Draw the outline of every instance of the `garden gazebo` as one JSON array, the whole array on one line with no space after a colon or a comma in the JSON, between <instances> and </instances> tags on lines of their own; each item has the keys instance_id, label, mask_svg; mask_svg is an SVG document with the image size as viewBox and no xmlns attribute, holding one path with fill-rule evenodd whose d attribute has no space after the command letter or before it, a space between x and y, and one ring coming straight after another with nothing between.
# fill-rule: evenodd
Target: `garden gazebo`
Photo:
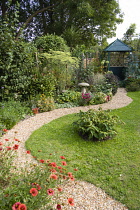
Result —
<instances>
[{"instance_id":1,"label":"garden gazebo","mask_svg":"<svg viewBox=\"0 0 140 210\"><path fill-rule=\"evenodd\" d=\"M126 70L127 66L127 62L128 54L130 54L132 52L132 48L128 46L124 43L118 39L117 39L107 47L103 50L108 53L107 58L107 59L109 62L108 66L108 70L113 72L114 74L114 75L118 76L119 79L122 80L125 78L124 74Z\"/></svg>"}]
</instances>

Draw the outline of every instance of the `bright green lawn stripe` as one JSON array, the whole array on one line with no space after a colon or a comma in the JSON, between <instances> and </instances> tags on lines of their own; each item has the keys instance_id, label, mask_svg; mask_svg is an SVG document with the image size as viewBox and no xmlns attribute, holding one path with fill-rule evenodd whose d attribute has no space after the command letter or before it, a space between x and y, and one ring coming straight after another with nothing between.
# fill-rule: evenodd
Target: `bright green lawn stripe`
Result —
<instances>
[{"instance_id":1,"label":"bright green lawn stripe","mask_svg":"<svg viewBox=\"0 0 140 210\"><path fill-rule=\"evenodd\" d=\"M77 173L77 178L83 180L90 182L102 188L110 195L119 201L125 204L131 210L136 210L140 209L140 198L139 194L140 190L140 92L133 93L129 93L129 96L134 100L131 104L126 107L111 111L113 114L117 114L125 123L125 125L119 125L116 127L118 134L115 138L110 140L99 142L86 141L80 138L78 134L73 130L72 122L76 120L77 116L74 114L68 115L61 118L55 120L43 126L32 134L26 143L27 149L31 149L33 155L40 159L48 159L52 157L54 161L57 161L59 156L63 155L67 157L67 162L72 166L79 169ZM43 152L38 152L39 149ZM52 153L53 157L49 155Z\"/></svg>"}]
</instances>

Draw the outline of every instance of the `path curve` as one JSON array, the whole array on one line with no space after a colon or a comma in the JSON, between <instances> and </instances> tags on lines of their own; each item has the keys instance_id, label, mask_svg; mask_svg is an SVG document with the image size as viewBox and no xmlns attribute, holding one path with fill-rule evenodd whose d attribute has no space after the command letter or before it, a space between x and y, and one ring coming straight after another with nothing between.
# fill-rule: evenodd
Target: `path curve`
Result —
<instances>
[{"instance_id":1,"label":"path curve","mask_svg":"<svg viewBox=\"0 0 140 210\"><path fill-rule=\"evenodd\" d=\"M21 121L17 124L3 136L0 139L2 142L6 139L14 140L14 138L18 139L21 141L17 144L19 144L19 148L17 151L16 166L19 167L24 167L27 163L35 162L31 155L27 155L26 152L25 146L25 142L33 132L45 124L48 123L53 120L68 114L77 113L81 110L86 111L90 109L95 109L97 110L101 106L103 110L110 109L117 109L126 106L132 102L131 98L127 96L127 93L124 88L118 88L118 89L117 93L113 96L112 100L107 103L102 104L98 105L94 105L78 107L58 109L53 110L53 111L36 114L36 115L25 120ZM66 191L65 193L69 194L74 197L77 202L76 202L74 207L70 207L66 210L76 209L77 210L126 210L127 208L123 205L109 197L104 191L99 188L98 188L91 184L86 182L77 181L77 183L73 182L73 185L69 185L69 183L67 184Z\"/></svg>"}]
</instances>

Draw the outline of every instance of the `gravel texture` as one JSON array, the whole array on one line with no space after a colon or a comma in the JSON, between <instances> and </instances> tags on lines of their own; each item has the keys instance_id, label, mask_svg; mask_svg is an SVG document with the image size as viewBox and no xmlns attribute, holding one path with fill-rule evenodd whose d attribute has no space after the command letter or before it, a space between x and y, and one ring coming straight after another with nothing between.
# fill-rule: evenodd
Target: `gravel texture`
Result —
<instances>
[{"instance_id":1,"label":"gravel texture","mask_svg":"<svg viewBox=\"0 0 140 210\"><path fill-rule=\"evenodd\" d=\"M66 108L53 110L53 111L38 114L25 120L21 121L10 130L4 135L0 139L2 142L6 139L14 140L15 138L20 140L19 144L19 148L17 151L17 157L15 161L15 166L24 168L27 163L36 163L32 156L26 153L25 145L25 141L28 139L32 132L39 128L43 125L55 119L65 115L79 112L80 110L85 111L89 109L98 109L100 106L103 110L110 109L117 109L126 106L132 102L132 99L127 96L127 93L124 88L119 88L117 92L113 97L112 100L107 103L82 107ZM75 205L71 206L64 205L62 209L69 210L74 210L72 209L81 210L124 210L128 209L122 204L112 198L105 193L102 189L98 188L92 184L82 181L74 181L66 183L64 190L64 198L62 193L59 198L64 204L68 202L65 199L65 197L73 197Z\"/></svg>"}]
</instances>

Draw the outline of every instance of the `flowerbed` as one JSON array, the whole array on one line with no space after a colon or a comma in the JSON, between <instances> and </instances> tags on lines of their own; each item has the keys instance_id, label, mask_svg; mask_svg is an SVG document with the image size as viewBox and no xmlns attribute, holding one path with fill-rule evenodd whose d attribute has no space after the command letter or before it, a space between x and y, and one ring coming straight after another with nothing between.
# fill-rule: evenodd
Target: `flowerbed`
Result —
<instances>
[{"instance_id":1,"label":"flowerbed","mask_svg":"<svg viewBox=\"0 0 140 210\"><path fill-rule=\"evenodd\" d=\"M63 192L63 185L67 180L74 181L75 179L73 172L68 171L66 158L64 156L60 156L57 163L53 161L53 156L54 155L50 154L50 159L46 160L34 158L36 159L36 164L31 164L27 163L26 167L22 169L15 166L12 163L17 154L16 154L19 147L20 140L14 138L13 140L5 139L5 143L1 142L0 145L1 164L2 166L0 181L2 188L0 191L0 195L1 199L0 204L1 208L5 210L27 210L39 209L45 205L45 209L55 209L59 210L63 209L63 205L69 205L74 206L74 198L67 198L67 203L63 204L59 202L59 194ZM31 151L27 150L26 153L27 155L31 155ZM78 169L74 169L75 172ZM55 195L55 199L51 199L54 197Z\"/></svg>"}]
</instances>

